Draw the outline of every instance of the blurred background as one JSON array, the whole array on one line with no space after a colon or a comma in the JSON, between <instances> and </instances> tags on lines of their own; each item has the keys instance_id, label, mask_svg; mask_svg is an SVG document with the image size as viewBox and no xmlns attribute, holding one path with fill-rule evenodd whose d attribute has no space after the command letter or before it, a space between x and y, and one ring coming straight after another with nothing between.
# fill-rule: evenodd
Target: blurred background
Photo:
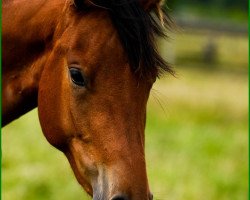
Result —
<instances>
[{"instance_id":1,"label":"blurred background","mask_svg":"<svg viewBox=\"0 0 250 200\"><path fill-rule=\"evenodd\" d=\"M167 4L170 14L177 25L176 29L169 32L169 39L158 41L159 49L166 60L171 63L177 74L176 78L169 75L161 77L154 86L148 104L146 135L146 146L147 166L150 185L156 200L241 200L248 199L248 42L248 0L169 0ZM50 200L89 199L76 181L69 165L64 155L48 144L42 134L36 109L2 129L2 200Z\"/></svg>"}]
</instances>

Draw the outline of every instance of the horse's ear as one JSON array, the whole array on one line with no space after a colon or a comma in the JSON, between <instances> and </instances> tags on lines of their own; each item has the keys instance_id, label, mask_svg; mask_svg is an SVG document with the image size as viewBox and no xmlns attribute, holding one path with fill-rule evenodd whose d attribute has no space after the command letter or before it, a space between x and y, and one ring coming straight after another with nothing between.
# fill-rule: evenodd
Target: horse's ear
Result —
<instances>
[{"instance_id":1,"label":"horse's ear","mask_svg":"<svg viewBox=\"0 0 250 200\"><path fill-rule=\"evenodd\" d=\"M164 12L163 11L162 7L164 3L164 0L139 0L141 4L145 11L149 12L152 11L154 12L160 21L163 26L164 26L164 23L166 19L166 15L168 15Z\"/></svg>"}]
</instances>

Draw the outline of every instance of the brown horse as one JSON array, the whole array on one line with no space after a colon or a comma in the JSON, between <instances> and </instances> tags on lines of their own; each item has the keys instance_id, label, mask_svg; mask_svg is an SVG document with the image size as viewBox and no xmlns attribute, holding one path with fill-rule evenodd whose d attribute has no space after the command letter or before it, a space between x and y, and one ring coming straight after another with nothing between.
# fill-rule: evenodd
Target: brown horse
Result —
<instances>
[{"instance_id":1,"label":"brown horse","mask_svg":"<svg viewBox=\"0 0 250 200\"><path fill-rule=\"evenodd\" d=\"M87 192L96 200L148 200L153 198L148 186L144 150L144 134L146 114L146 105L151 87L161 71L173 72L158 54L155 48L155 35L163 35L162 27L159 22L170 22L160 7L160 2L156 0L38 0L31 1L25 0L3 0L2 11L2 41L3 55L2 67L3 75L2 102L3 126L9 123L37 106L42 130L49 143L64 153L68 159L78 181Z\"/></svg>"}]
</instances>

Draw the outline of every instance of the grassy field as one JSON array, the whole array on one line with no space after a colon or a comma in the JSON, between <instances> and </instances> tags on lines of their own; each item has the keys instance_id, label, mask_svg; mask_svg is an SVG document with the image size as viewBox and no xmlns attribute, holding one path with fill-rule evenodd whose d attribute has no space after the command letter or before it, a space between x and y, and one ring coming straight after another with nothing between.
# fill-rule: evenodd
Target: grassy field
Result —
<instances>
[{"instance_id":1,"label":"grassy field","mask_svg":"<svg viewBox=\"0 0 250 200\"><path fill-rule=\"evenodd\" d=\"M148 113L146 132L146 150L148 174L151 188L156 200L243 200L248 198L248 76L247 72L248 58L248 41L246 37L222 36L215 37L218 45L218 58L212 66L202 63L202 47L207 41L207 37L203 35L185 34L177 34L172 42L172 46L166 49L162 47L163 52L174 48L175 55L170 58L175 64L178 75L177 78L166 76L157 81L151 93L148 105ZM37 119L37 110L34 110L6 127L2 131L2 200L50 200L89 199L77 183L64 155L49 145L43 136Z\"/></svg>"}]
</instances>

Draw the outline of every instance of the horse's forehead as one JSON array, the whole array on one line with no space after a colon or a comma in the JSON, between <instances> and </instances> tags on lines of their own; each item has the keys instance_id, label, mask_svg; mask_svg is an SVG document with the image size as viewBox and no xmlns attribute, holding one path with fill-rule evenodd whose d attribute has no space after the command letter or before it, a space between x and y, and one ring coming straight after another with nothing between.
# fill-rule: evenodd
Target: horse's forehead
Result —
<instances>
[{"instance_id":1,"label":"horse's forehead","mask_svg":"<svg viewBox=\"0 0 250 200\"><path fill-rule=\"evenodd\" d=\"M106 44L106 46L111 46L110 39L114 38L112 37L116 31L113 25L109 16L106 12L102 12L98 11L100 12L92 12L83 16L79 16L76 14L71 21L71 24L66 35L66 40L71 50L83 50L84 48L88 48L89 50L93 49L93 50L100 48L100 45L103 46L102 45Z\"/></svg>"},{"instance_id":2,"label":"horse's forehead","mask_svg":"<svg viewBox=\"0 0 250 200\"><path fill-rule=\"evenodd\" d=\"M70 24L71 32L73 32L73 34L81 34L81 37L83 37L87 35L91 35L104 34L107 32L110 32L110 30L114 30L114 28L112 24L112 22L109 15L107 11L103 10L98 10L96 11L91 11L87 13L80 15L76 13L72 16L71 15Z\"/></svg>"},{"instance_id":3,"label":"horse's forehead","mask_svg":"<svg viewBox=\"0 0 250 200\"><path fill-rule=\"evenodd\" d=\"M60 38L62 48L67 49L67 59L69 63L78 62L91 65L97 65L101 63L106 65L125 64L126 56L122 47L117 31L113 25L111 20L109 16L106 12L98 12L96 13L91 13L84 16L75 16L71 20L71 24L61 39Z\"/></svg>"}]
</instances>

